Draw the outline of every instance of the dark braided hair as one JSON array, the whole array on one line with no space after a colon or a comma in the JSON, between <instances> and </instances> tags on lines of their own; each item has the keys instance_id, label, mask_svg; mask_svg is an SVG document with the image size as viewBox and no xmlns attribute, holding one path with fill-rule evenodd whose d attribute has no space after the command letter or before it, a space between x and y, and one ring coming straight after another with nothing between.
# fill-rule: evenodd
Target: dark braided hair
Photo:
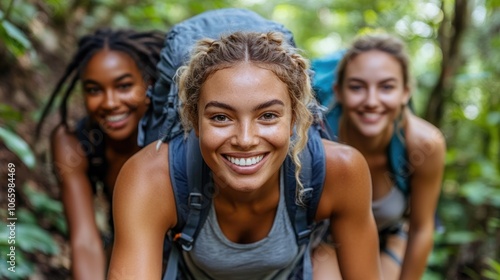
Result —
<instances>
[{"instance_id":1,"label":"dark braided hair","mask_svg":"<svg viewBox=\"0 0 500 280\"><path fill-rule=\"evenodd\" d=\"M126 29L120 30L112 30L108 28L95 30L95 33L86 35L79 40L77 51L68 65L64 74L58 82L48 102L43 111L36 130L36 137L39 136L43 123L55 101L57 96L61 93L64 85L67 84L59 109L59 113L61 118L61 124L67 126L67 102L76 84L80 78L81 72L96 52L105 48L112 50L121 51L130 56L135 62L143 77L147 84L154 84L157 78L156 66L159 60L161 50L163 46L164 38L164 33L157 31L141 32Z\"/></svg>"}]
</instances>

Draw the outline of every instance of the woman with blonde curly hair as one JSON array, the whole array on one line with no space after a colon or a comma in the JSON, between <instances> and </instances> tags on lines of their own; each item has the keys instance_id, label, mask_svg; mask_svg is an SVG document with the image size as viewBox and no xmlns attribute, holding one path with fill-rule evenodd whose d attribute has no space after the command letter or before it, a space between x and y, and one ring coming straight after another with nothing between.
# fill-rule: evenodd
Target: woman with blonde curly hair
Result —
<instances>
[{"instance_id":1,"label":"woman with blonde curly hair","mask_svg":"<svg viewBox=\"0 0 500 280\"><path fill-rule=\"evenodd\" d=\"M375 222L371 213L371 189L369 171L361 154L349 147L326 140L320 140L319 144L324 151L325 163L322 169L326 174L314 219L319 222L327 219L336 249L316 244L298 245L291 220L286 210L283 177L285 160L290 159L296 168L297 207L302 207L303 183L299 175L302 169L300 153L308 143L308 131L313 118L307 106L313 99L308 72L308 62L291 47L280 33L235 32L217 39L203 39L198 42L187 65L180 69L179 76L182 121L189 137L197 137L201 157L211 173L210 211L190 250L180 256L181 277L188 279L318 279L379 279L380 272ZM116 241L113 250L109 276L112 280L127 277L147 279L161 278L163 237L178 224L177 196L171 172L180 168L172 164L177 157L186 157L179 148L186 136L181 135L167 143L162 142L149 144L124 165L116 185L114 207L116 226ZM304 277L300 273L311 264L314 271Z\"/></svg>"}]
</instances>

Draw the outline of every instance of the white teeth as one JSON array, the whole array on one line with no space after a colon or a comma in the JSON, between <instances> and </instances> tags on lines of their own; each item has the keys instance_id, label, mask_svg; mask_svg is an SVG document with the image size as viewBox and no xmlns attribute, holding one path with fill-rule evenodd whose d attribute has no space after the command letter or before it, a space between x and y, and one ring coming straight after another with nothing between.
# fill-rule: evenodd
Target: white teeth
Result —
<instances>
[{"instance_id":1,"label":"white teeth","mask_svg":"<svg viewBox=\"0 0 500 280\"><path fill-rule=\"evenodd\" d=\"M380 115L377 113L365 113L367 112L363 113L363 117L367 118L368 119L373 119L371 120L378 118Z\"/></svg>"},{"instance_id":2,"label":"white teeth","mask_svg":"<svg viewBox=\"0 0 500 280\"><path fill-rule=\"evenodd\" d=\"M124 119L128 116L128 113L126 113L117 115L106 116L106 121L111 122L116 122L120 121Z\"/></svg>"},{"instance_id":3,"label":"white teeth","mask_svg":"<svg viewBox=\"0 0 500 280\"><path fill-rule=\"evenodd\" d=\"M258 163L263 159L263 155L260 155L260 156L248 158L236 158L228 156L226 158L232 163L239 166L248 166L253 165Z\"/></svg>"}]
</instances>

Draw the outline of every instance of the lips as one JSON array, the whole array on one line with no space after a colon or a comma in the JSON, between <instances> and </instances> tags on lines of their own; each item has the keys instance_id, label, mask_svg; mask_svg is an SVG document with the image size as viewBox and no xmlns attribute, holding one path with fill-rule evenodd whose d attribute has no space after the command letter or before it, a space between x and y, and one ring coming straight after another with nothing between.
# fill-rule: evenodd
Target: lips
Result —
<instances>
[{"instance_id":1,"label":"lips","mask_svg":"<svg viewBox=\"0 0 500 280\"><path fill-rule=\"evenodd\" d=\"M104 119L106 128L107 127L113 129L117 129L121 128L126 125L127 121L127 119L130 115L130 111L125 113L111 115L107 115Z\"/></svg>"},{"instance_id":2,"label":"lips","mask_svg":"<svg viewBox=\"0 0 500 280\"><path fill-rule=\"evenodd\" d=\"M106 116L105 120L108 122L117 122L122 120L126 118L129 114L130 113L125 113L121 114L108 116Z\"/></svg>"},{"instance_id":3,"label":"lips","mask_svg":"<svg viewBox=\"0 0 500 280\"><path fill-rule=\"evenodd\" d=\"M360 116L362 121L366 123L374 123L378 121L383 117L383 113L364 112L363 112L359 113Z\"/></svg>"}]
</instances>

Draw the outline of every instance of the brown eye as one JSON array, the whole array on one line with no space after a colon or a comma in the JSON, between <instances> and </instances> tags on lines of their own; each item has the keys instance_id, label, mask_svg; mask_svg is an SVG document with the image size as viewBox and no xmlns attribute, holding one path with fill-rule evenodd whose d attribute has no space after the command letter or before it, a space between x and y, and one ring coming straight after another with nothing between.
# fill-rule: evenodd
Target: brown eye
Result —
<instances>
[{"instance_id":1,"label":"brown eye","mask_svg":"<svg viewBox=\"0 0 500 280\"><path fill-rule=\"evenodd\" d=\"M223 115L216 115L212 117L211 118L211 119L217 122L225 122L229 120L227 116Z\"/></svg>"},{"instance_id":2,"label":"brown eye","mask_svg":"<svg viewBox=\"0 0 500 280\"><path fill-rule=\"evenodd\" d=\"M98 94L101 91L99 87L86 87L85 86L84 91L85 94L94 95Z\"/></svg>"},{"instance_id":3,"label":"brown eye","mask_svg":"<svg viewBox=\"0 0 500 280\"><path fill-rule=\"evenodd\" d=\"M268 112L269 113L264 113L261 117L261 119L269 121L269 120L273 120L277 118L278 116L276 114Z\"/></svg>"},{"instance_id":4,"label":"brown eye","mask_svg":"<svg viewBox=\"0 0 500 280\"><path fill-rule=\"evenodd\" d=\"M122 84L120 84L116 87L120 90L123 91L129 90L132 86L132 83L126 83Z\"/></svg>"}]
</instances>

